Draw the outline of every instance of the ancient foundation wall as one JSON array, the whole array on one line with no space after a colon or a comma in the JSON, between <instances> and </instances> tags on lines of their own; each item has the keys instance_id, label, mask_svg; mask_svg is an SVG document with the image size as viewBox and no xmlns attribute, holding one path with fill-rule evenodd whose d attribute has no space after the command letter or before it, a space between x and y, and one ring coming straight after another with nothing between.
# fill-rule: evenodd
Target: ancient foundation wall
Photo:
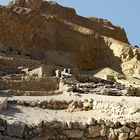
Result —
<instances>
[{"instance_id":1,"label":"ancient foundation wall","mask_svg":"<svg viewBox=\"0 0 140 140\"><path fill-rule=\"evenodd\" d=\"M0 81L0 90L6 90L10 89L14 90L18 90L33 91L42 91L57 90L59 89L59 85L60 79L55 77L47 77L47 78L28 80L17 80L13 81L15 80L10 81L12 80L8 81Z\"/></svg>"},{"instance_id":2,"label":"ancient foundation wall","mask_svg":"<svg viewBox=\"0 0 140 140\"><path fill-rule=\"evenodd\" d=\"M62 122L52 121L50 122L46 121L42 121L37 125L39 126L33 126L31 127L24 123L20 122L11 121L7 122L5 120L1 119L0 120L1 130L0 139L9 140L21 140L25 139L30 140L94 140L92 139L99 140L140 140L140 123L136 123L132 122L129 123L125 122L117 122L105 121L100 119L96 120L92 118L88 118L87 122L80 122L74 121L76 122Z\"/></svg>"}]
</instances>

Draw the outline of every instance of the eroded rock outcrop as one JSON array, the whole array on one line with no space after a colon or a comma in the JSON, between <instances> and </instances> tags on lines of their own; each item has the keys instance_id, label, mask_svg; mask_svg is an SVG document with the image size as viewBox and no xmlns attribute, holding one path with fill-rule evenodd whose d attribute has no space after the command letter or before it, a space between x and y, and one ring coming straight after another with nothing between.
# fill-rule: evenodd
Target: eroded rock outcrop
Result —
<instances>
[{"instance_id":1,"label":"eroded rock outcrop","mask_svg":"<svg viewBox=\"0 0 140 140\"><path fill-rule=\"evenodd\" d=\"M114 25L106 20L94 18L85 18L77 15L74 9L64 7L54 2L50 2L39 0L15 0L7 7L0 6L0 42L5 46L4 52L8 55L12 50L16 50L18 54L23 55L28 55L32 59L36 59L43 63L51 65L57 65L65 67L71 67L78 68L81 70L93 70L101 68L107 67L111 68L117 72L127 74L132 76L135 72L130 69L134 68L139 69L140 55L140 49L132 47L129 43L125 33L124 29ZM130 63L130 65L126 64Z\"/></svg>"}]
</instances>

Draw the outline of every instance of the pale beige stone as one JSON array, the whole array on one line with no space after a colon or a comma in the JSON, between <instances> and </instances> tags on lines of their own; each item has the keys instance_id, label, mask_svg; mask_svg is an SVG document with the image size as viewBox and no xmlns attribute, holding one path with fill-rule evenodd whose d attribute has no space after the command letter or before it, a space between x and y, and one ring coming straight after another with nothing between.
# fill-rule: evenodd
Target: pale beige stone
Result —
<instances>
[{"instance_id":1,"label":"pale beige stone","mask_svg":"<svg viewBox=\"0 0 140 140\"><path fill-rule=\"evenodd\" d=\"M128 138L128 134L126 133L119 133L119 135L118 140L127 140Z\"/></svg>"},{"instance_id":2,"label":"pale beige stone","mask_svg":"<svg viewBox=\"0 0 140 140\"><path fill-rule=\"evenodd\" d=\"M140 127L137 127L135 131L136 135L140 136Z\"/></svg>"},{"instance_id":3,"label":"pale beige stone","mask_svg":"<svg viewBox=\"0 0 140 140\"><path fill-rule=\"evenodd\" d=\"M130 132L129 137L130 138L134 138L136 134L134 133L136 132Z\"/></svg>"},{"instance_id":4,"label":"pale beige stone","mask_svg":"<svg viewBox=\"0 0 140 140\"><path fill-rule=\"evenodd\" d=\"M116 136L114 131L111 127L108 131L107 138L110 140L115 140L116 138Z\"/></svg>"}]
</instances>

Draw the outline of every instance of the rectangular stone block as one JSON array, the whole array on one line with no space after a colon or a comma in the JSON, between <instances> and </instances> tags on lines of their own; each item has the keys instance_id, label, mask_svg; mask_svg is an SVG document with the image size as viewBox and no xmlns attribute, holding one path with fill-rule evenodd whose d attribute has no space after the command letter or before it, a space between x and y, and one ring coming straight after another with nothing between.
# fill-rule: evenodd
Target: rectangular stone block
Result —
<instances>
[{"instance_id":1,"label":"rectangular stone block","mask_svg":"<svg viewBox=\"0 0 140 140\"><path fill-rule=\"evenodd\" d=\"M23 136L24 131L26 124L18 121L9 121L7 124L7 134L8 136L22 138Z\"/></svg>"},{"instance_id":2,"label":"rectangular stone block","mask_svg":"<svg viewBox=\"0 0 140 140\"><path fill-rule=\"evenodd\" d=\"M0 111L7 108L8 101L7 98L0 97Z\"/></svg>"},{"instance_id":3,"label":"rectangular stone block","mask_svg":"<svg viewBox=\"0 0 140 140\"><path fill-rule=\"evenodd\" d=\"M83 135L83 131L79 130L66 130L62 133L68 138L78 139L81 138Z\"/></svg>"}]
</instances>

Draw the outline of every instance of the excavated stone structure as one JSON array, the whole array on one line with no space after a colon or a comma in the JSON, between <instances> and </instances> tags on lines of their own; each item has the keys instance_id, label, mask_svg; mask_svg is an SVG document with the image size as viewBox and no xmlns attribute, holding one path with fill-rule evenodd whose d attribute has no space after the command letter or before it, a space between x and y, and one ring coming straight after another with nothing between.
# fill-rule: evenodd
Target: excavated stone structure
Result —
<instances>
[{"instance_id":1,"label":"excavated stone structure","mask_svg":"<svg viewBox=\"0 0 140 140\"><path fill-rule=\"evenodd\" d=\"M114 25L109 21L92 17L84 17L77 15L75 9L64 7L55 2L51 2L40 0L13 0L6 6L0 6L0 140L94 140L140 140L140 108L139 104L140 100L140 48L131 46L128 40L125 32L123 28Z\"/></svg>"}]
</instances>

